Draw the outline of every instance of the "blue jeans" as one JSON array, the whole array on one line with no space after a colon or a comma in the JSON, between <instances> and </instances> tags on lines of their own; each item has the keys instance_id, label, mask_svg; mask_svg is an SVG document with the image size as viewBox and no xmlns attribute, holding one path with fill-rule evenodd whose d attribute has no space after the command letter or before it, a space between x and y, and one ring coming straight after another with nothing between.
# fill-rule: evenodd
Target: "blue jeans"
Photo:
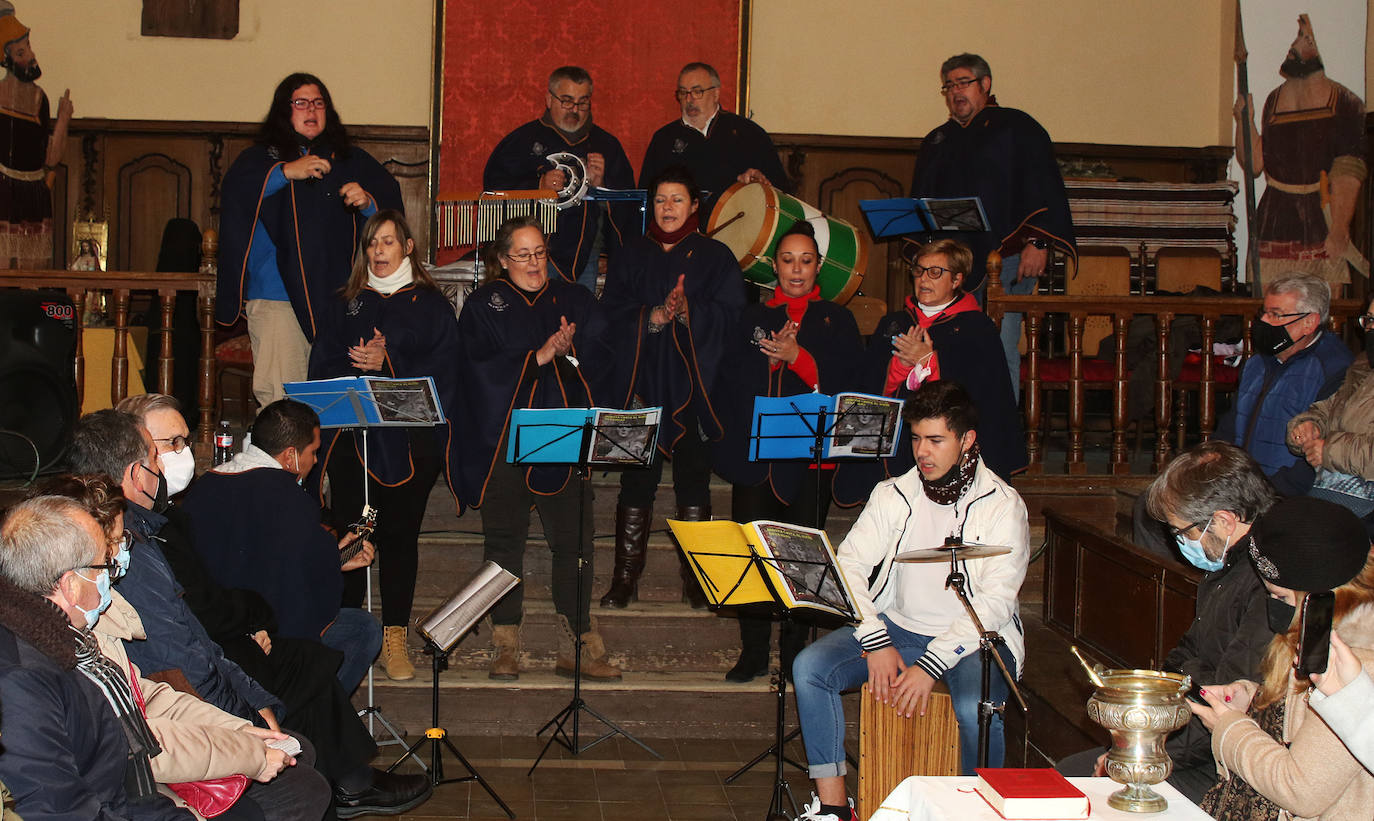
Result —
<instances>
[{"instance_id":1,"label":"blue jeans","mask_svg":"<svg viewBox=\"0 0 1374 821\"><path fill-rule=\"evenodd\" d=\"M1002 317L1000 334L1012 383L1014 397L1019 403L1020 395L1020 355L1018 350L1023 320L1023 314L1019 312L1006 312ZM1013 295L1026 295L1034 293L1038 282L1038 278L1028 278L1018 282L1014 282L1019 266L1020 254L1003 258L1001 277L1004 292Z\"/></svg>"},{"instance_id":2,"label":"blue jeans","mask_svg":"<svg viewBox=\"0 0 1374 821\"><path fill-rule=\"evenodd\" d=\"M844 747L845 723L840 693L858 687L867 680L868 666L851 626L834 631L805 648L796 658L793 669L796 699L811 778L842 776L846 773ZM978 703L981 697L981 663L975 646L966 657L947 671L943 679L950 693L959 731L961 773L972 776L977 763ZM910 665L923 655L932 637L911 633L895 625L884 615L879 615L887 626L889 636L905 664ZM988 767L1002 767L1004 759L1003 721L1000 713L994 713L990 733ZM990 699L995 703L1004 703L1009 694L1004 680L995 666L992 671ZM999 650L1009 670L1014 670L1015 662L1009 649L1002 645Z\"/></svg>"},{"instance_id":3,"label":"blue jeans","mask_svg":"<svg viewBox=\"0 0 1374 821\"><path fill-rule=\"evenodd\" d=\"M337 672L337 676L345 691L351 695L357 687L380 652L383 639L383 630L376 618L364 609L342 607L339 611L337 618L321 635L321 642L343 654L344 658Z\"/></svg>"}]
</instances>

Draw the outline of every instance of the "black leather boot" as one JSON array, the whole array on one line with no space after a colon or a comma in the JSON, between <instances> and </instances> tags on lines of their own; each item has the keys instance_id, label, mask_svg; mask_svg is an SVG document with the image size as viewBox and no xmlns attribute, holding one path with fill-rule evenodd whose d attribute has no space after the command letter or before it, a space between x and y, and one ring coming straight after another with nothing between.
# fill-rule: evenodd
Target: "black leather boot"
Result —
<instances>
[{"instance_id":1,"label":"black leather boot","mask_svg":"<svg viewBox=\"0 0 1374 821\"><path fill-rule=\"evenodd\" d=\"M694 609L704 609L707 605L707 599L698 582L683 552L679 549L680 569L680 575L683 586L682 598ZM679 508L677 519L681 521L709 521L711 517L711 509L709 505L700 506L690 505Z\"/></svg>"},{"instance_id":2,"label":"black leather boot","mask_svg":"<svg viewBox=\"0 0 1374 821\"><path fill-rule=\"evenodd\" d=\"M616 513L616 539L612 582L609 590L600 600L600 607L624 608L637 599L637 584L645 566L648 537L653 508L618 506Z\"/></svg>"},{"instance_id":3,"label":"black leather boot","mask_svg":"<svg viewBox=\"0 0 1374 821\"><path fill-rule=\"evenodd\" d=\"M740 613L739 622L741 641L741 651L737 663L724 675L727 681L743 683L768 673L772 625L771 619Z\"/></svg>"}]
</instances>

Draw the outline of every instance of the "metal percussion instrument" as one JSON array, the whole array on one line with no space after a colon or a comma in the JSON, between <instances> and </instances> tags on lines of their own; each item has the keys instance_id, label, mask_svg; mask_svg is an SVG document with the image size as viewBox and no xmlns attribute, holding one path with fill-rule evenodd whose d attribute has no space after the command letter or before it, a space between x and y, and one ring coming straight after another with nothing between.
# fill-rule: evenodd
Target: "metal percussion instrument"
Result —
<instances>
[{"instance_id":1,"label":"metal percussion instrument","mask_svg":"<svg viewBox=\"0 0 1374 821\"><path fill-rule=\"evenodd\" d=\"M893 562L910 563L932 563L983 558L1009 554L1012 550L1011 546L968 544L954 536L947 539L945 544L939 547L913 550L899 553L894 557Z\"/></svg>"}]
</instances>

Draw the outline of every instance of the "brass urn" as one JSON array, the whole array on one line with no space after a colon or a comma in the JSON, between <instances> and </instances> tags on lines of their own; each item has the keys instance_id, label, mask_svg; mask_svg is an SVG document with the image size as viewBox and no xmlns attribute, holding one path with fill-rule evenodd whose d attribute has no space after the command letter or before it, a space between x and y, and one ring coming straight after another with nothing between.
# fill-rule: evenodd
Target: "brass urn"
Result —
<instances>
[{"instance_id":1,"label":"brass urn","mask_svg":"<svg viewBox=\"0 0 1374 821\"><path fill-rule=\"evenodd\" d=\"M1126 786L1109 796L1108 805L1117 810L1143 813L1164 811L1168 802L1151 787L1167 779L1172 769L1172 762L1165 750L1166 736L1189 722L1191 714L1184 697L1192 683L1189 676L1152 670L1105 670L1098 673L1101 681L1087 703L1088 718L1110 731L1112 746L1106 761L1106 772L1111 779Z\"/></svg>"}]
</instances>

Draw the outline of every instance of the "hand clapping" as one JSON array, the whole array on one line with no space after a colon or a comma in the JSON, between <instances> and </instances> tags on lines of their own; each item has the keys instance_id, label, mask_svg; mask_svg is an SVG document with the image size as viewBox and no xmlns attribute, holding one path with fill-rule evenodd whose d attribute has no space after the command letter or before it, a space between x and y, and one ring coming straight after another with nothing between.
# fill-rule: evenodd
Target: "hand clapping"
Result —
<instances>
[{"instance_id":1,"label":"hand clapping","mask_svg":"<svg viewBox=\"0 0 1374 821\"><path fill-rule=\"evenodd\" d=\"M386 358L386 343L385 336L374 327L374 335L372 339L365 342L360 338L358 345L350 347L348 354L352 366L363 371L377 371L381 370Z\"/></svg>"},{"instance_id":2,"label":"hand clapping","mask_svg":"<svg viewBox=\"0 0 1374 821\"><path fill-rule=\"evenodd\" d=\"M662 305L655 308L651 315L651 321L657 325L664 325L676 319L680 315L685 316L688 308L685 292L685 274L679 276L674 288L670 291Z\"/></svg>"},{"instance_id":3,"label":"hand clapping","mask_svg":"<svg viewBox=\"0 0 1374 821\"><path fill-rule=\"evenodd\" d=\"M769 359L771 364L790 364L796 362L800 352L800 348L797 341L798 324L790 320L780 329L759 342L760 349Z\"/></svg>"},{"instance_id":4,"label":"hand clapping","mask_svg":"<svg viewBox=\"0 0 1374 821\"><path fill-rule=\"evenodd\" d=\"M893 353L901 362L909 367L914 367L933 352L933 343L925 329L917 325L905 333L892 337Z\"/></svg>"},{"instance_id":5,"label":"hand clapping","mask_svg":"<svg viewBox=\"0 0 1374 821\"><path fill-rule=\"evenodd\" d=\"M549 364L557 356L565 356L571 351L577 324L568 322L564 316L560 316L560 328L552 334L536 352L536 361L541 366Z\"/></svg>"}]
</instances>

